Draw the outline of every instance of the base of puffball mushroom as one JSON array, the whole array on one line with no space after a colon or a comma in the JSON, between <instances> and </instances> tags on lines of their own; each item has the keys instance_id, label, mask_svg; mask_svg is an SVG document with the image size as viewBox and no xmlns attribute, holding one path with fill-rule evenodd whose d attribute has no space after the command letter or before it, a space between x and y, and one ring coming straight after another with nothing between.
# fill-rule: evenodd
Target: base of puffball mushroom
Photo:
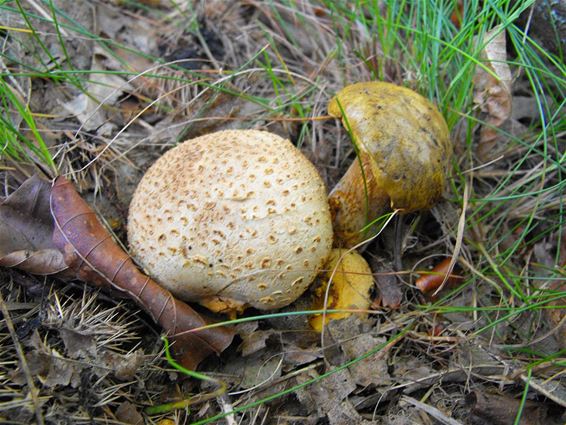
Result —
<instances>
[{"instance_id":1,"label":"base of puffball mushroom","mask_svg":"<svg viewBox=\"0 0 566 425\"><path fill-rule=\"evenodd\" d=\"M212 296L203 299L199 301L199 305L200 304L212 312L215 313L227 314L231 318L235 318L238 314L242 314L247 307L248 309L249 304L239 301L233 299L216 296Z\"/></svg>"}]
</instances>

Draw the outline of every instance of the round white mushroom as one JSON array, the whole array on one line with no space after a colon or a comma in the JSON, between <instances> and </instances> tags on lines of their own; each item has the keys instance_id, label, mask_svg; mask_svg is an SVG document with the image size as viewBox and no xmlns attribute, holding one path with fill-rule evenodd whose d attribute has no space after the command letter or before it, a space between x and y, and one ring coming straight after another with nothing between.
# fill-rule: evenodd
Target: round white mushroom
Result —
<instances>
[{"instance_id":1,"label":"round white mushroom","mask_svg":"<svg viewBox=\"0 0 566 425\"><path fill-rule=\"evenodd\" d=\"M188 301L197 301L215 311L234 311L249 305L259 309L276 309L291 303L305 291L329 256L333 235L325 187L315 168L289 141L268 132L252 130L230 130L210 134L186 141L164 154L145 174L136 190L129 210L128 237L132 255L157 281L177 296Z\"/></svg>"}]
</instances>

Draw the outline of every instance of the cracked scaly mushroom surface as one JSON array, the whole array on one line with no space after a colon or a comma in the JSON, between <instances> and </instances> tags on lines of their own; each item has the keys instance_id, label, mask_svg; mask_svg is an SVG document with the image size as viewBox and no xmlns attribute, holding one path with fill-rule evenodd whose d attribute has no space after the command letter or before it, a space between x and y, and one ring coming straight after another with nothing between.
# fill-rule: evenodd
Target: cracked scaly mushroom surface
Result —
<instances>
[{"instance_id":1,"label":"cracked scaly mushroom surface","mask_svg":"<svg viewBox=\"0 0 566 425\"><path fill-rule=\"evenodd\" d=\"M268 132L252 130L229 130L210 134L186 141L164 154L145 174L136 190L130 208L128 226L128 237L133 257L161 284L182 299L199 302L215 311L235 311L248 305L261 309L275 309L291 303L306 290L328 257L332 242L332 228L325 187L315 168L289 141Z\"/></svg>"}]
</instances>

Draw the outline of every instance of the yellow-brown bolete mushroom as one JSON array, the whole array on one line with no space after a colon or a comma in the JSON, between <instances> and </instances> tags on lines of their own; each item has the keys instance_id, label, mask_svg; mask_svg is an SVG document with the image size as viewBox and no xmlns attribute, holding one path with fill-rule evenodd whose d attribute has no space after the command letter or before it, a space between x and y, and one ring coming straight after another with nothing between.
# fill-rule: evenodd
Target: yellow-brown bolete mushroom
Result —
<instances>
[{"instance_id":1,"label":"yellow-brown bolete mushroom","mask_svg":"<svg viewBox=\"0 0 566 425\"><path fill-rule=\"evenodd\" d=\"M344 247L353 246L374 235L375 229L360 232L368 223L395 208L407 212L430 208L442 195L452 151L447 124L437 108L423 97L410 89L383 82L363 82L344 87L331 101L328 108L331 115L340 118L353 139L359 156L329 195L336 245Z\"/></svg>"},{"instance_id":2,"label":"yellow-brown bolete mushroom","mask_svg":"<svg viewBox=\"0 0 566 425\"><path fill-rule=\"evenodd\" d=\"M329 256L333 235L325 187L314 166L289 141L268 132L252 130L230 130L210 134L186 141L166 153L151 166L136 189L129 211L128 238L133 256L158 282L182 299L199 302L213 311L234 312L249 306L264 310L283 307L298 298L310 284Z\"/></svg>"},{"instance_id":3,"label":"yellow-brown bolete mushroom","mask_svg":"<svg viewBox=\"0 0 566 425\"><path fill-rule=\"evenodd\" d=\"M321 284L314 289L314 298L313 309L352 309L367 310L370 305L370 292L373 285L373 278L371 270L367 262L358 252L341 249L333 249L327 263L325 273L319 277ZM318 314L311 316L309 320L311 327L320 332L325 324L330 320L343 319L350 316L352 312L336 312L324 315Z\"/></svg>"}]
</instances>

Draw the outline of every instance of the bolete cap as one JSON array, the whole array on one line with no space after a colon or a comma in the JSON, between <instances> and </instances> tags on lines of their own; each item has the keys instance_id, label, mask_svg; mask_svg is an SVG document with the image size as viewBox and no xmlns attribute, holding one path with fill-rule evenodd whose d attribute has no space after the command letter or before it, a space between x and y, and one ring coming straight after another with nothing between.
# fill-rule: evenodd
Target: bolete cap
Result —
<instances>
[{"instance_id":1,"label":"bolete cap","mask_svg":"<svg viewBox=\"0 0 566 425\"><path fill-rule=\"evenodd\" d=\"M332 242L332 229L325 187L315 168L289 141L268 132L252 130L229 130L210 134L186 141L164 154L145 174L136 190L129 210L128 237L132 255L156 280L180 298L201 303L216 311L237 309L248 305L261 309L273 309L287 305L300 296L310 284L328 257Z\"/></svg>"},{"instance_id":2,"label":"bolete cap","mask_svg":"<svg viewBox=\"0 0 566 425\"><path fill-rule=\"evenodd\" d=\"M359 151L368 156L374 176L390 198L391 206L408 212L431 207L443 192L452 148L447 125L443 117L434 105L422 96L407 88L384 82L374 82L356 83L345 87L330 101L328 109L331 115L342 118L346 128L350 130Z\"/></svg>"},{"instance_id":3,"label":"bolete cap","mask_svg":"<svg viewBox=\"0 0 566 425\"><path fill-rule=\"evenodd\" d=\"M341 118L344 125L349 132L357 149L358 157L330 193L329 200L337 246L351 247L368 239L378 231L379 226L367 225L394 208L406 213L431 207L442 195L447 177L452 149L447 124L435 106L423 97L410 89L383 82L365 82L346 86L330 101L328 109L331 115Z\"/></svg>"}]
</instances>

